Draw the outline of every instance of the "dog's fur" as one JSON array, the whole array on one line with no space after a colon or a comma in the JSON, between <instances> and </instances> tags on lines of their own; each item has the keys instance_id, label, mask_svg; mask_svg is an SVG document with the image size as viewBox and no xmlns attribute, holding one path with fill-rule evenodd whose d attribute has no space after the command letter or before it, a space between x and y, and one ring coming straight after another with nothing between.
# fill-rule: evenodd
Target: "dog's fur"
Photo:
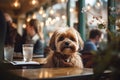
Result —
<instances>
[{"instance_id":1,"label":"dog's fur","mask_svg":"<svg viewBox=\"0 0 120 80\"><path fill-rule=\"evenodd\" d=\"M76 67L83 68L83 66L81 58L79 54L78 55L78 50L80 50L83 46L83 42L79 34L79 32L77 32L74 28L64 27L66 28L59 29L54 32L50 40L49 47L49 54L47 58L47 63L43 66L46 67L50 68L59 67Z\"/></svg>"}]
</instances>

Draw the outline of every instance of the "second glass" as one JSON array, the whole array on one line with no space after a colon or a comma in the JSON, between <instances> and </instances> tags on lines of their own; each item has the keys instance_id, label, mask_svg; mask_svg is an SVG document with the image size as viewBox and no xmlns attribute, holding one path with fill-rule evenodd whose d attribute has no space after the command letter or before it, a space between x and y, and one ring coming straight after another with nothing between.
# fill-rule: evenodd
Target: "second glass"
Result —
<instances>
[{"instance_id":1,"label":"second glass","mask_svg":"<svg viewBox=\"0 0 120 80\"><path fill-rule=\"evenodd\" d=\"M33 44L24 44L22 45L23 51L23 58L25 62L31 61L33 56Z\"/></svg>"}]
</instances>

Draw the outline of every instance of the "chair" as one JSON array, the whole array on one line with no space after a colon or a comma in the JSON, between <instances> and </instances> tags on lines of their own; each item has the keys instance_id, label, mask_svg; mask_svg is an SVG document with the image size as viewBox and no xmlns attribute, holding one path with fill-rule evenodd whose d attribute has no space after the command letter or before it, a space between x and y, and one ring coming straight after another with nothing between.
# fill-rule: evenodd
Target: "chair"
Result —
<instances>
[{"instance_id":1,"label":"chair","mask_svg":"<svg viewBox=\"0 0 120 80\"><path fill-rule=\"evenodd\" d=\"M94 64L93 58L94 60L94 55L90 52L85 52L83 53L81 54L83 55L80 55L82 59L84 67L87 68L93 68Z\"/></svg>"}]
</instances>

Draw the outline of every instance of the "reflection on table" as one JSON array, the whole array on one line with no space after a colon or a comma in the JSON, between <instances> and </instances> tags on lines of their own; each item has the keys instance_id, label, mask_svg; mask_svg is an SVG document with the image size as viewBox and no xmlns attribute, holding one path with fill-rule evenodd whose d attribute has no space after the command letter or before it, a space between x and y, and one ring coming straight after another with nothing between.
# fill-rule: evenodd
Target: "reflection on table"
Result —
<instances>
[{"instance_id":1,"label":"reflection on table","mask_svg":"<svg viewBox=\"0 0 120 80\"><path fill-rule=\"evenodd\" d=\"M36 79L43 79L41 80L47 79L45 80L52 79L58 79L56 80L61 79L67 79L71 78L69 79L76 78L74 79L79 78L83 78L81 77L86 76L93 75L93 70L92 69L84 68L86 69L74 68L41 68L39 69L25 69L11 70L11 72L19 76L24 77L28 79L33 79L31 80Z\"/></svg>"},{"instance_id":2,"label":"reflection on table","mask_svg":"<svg viewBox=\"0 0 120 80\"><path fill-rule=\"evenodd\" d=\"M25 78L31 80L94 80L93 78L94 72L93 74L93 69L91 68L82 68L84 69L76 68L40 68L38 69L24 69L10 70L10 72L14 74L23 78ZM110 78L110 73L112 72L108 71L105 71L101 78L98 80L106 80Z\"/></svg>"}]
</instances>

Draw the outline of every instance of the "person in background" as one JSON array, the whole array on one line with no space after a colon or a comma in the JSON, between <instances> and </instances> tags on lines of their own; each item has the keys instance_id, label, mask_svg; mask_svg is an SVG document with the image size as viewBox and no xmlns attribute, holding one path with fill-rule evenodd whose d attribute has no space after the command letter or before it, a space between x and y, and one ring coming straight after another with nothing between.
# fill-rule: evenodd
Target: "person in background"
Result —
<instances>
[{"instance_id":1,"label":"person in background","mask_svg":"<svg viewBox=\"0 0 120 80\"><path fill-rule=\"evenodd\" d=\"M44 55L44 44L42 40L44 38L39 37L42 35L39 35L39 30L38 30L40 26L41 28L39 21L36 19L31 19L27 24L26 30L27 32L28 37L29 36L27 41L25 42L28 43L33 43L34 44L33 53L39 55Z\"/></svg>"},{"instance_id":2,"label":"person in background","mask_svg":"<svg viewBox=\"0 0 120 80\"><path fill-rule=\"evenodd\" d=\"M11 17L8 13L4 13L5 18L7 25L6 35L5 40L5 46L9 46L14 47L15 40L17 32L16 26L13 22Z\"/></svg>"},{"instance_id":3,"label":"person in background","mask_svg":"<svg viewBox=\"0 0 120 80\"><path fill-rule=\"evenodd\" d=\"M22 35L18 34L16 34L15 43L14 47L14 51L17 53L22 53L22 44L25 44L25 42L27 38L26 35L27 37L26 29L23 29L22 33L23 31L23 34Z\"/></svg>"},{"instance_id":4,"label":"person in background","mask_svg":"<svg viewBox=\"0 0 120 80\"><path fill-rule=\"evenodd\" d=\"M84 43L84 47L82 51L80 52L82 53L94 51L97 51L98 49L98 47L97 47L101 40L102 36L102 32L100 30L96 29L92 29L89 34L89 39Z\"/></svg>"},{"instance_id":5,"label":"person in background","mask_svg":"<svg viewBox=\"0 0 120 80\"><path fill-rule=\"evenodd\" d=\"M100 30L96 29L92 29L91 31L90 29L89 38L89 39L84 42L84 46L82 51L80 51L81 55L83 61L84 67L89 68L93 68L95 65L94 60L93 62L94 54L93 56L92 51L98 51L98 45L100 42L102 38L102 32Z\"/></svg>"}]
</instances>

